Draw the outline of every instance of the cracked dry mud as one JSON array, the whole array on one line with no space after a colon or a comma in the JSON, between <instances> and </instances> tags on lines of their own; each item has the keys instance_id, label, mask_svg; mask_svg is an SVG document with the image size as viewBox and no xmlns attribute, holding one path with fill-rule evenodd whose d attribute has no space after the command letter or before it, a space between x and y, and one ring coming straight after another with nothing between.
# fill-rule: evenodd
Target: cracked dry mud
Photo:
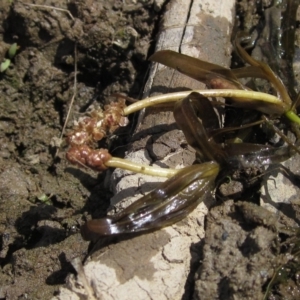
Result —
<instances>
[{"instance_id":1,"label":"cracked dry mud","mask_svg":"<svg viewBox=\"0 0 300 300\"><path fill-rule=\"evenodd\" d=\"M78 82L76 100L70 119L75 120L91 106L112 102L111 94L121 92L137 99L141 95L148 64L146 60L150 47L155 42L154 30L160 15L164 10L163 1L79 1L35 0L35 4L53 6L70 10L74 20L65 12L29 6L17 1L0 1L0 59L4 58L10 45L15 41L21 47L6 73L0 73L0 238L0 299L50 299L66 281L69 274L76 274L70 262L75 257L84 258L89 250L89 243L83 241L78 231L79 226L88 218L99 218L106 214L112 195L105 175L70 166L65 159L66 145L64 141L56 157L56 146L74 90L74 46L77 45ZM266 284L277 264L286 262L283 257L278 261L273 250L277 238L276 225L264 224L264 216L255 218L254 212L246 213L253 208L243 204L229 201L212 209L206 220L206 240L201 240L204 220L196 217L192 221L185 220L167 230L136 237L103 247L92 255L92 261L99 257L106 262L106 268L100 276L108 277L111 285L134 278L136 286L144 292L139 299L214 299L258 299L263 295L261 285ZM150 160L160 160L168 156L173 156L162 166L190 165L193 160L192 150L186 145L177 129L168 124L165 129L174 131L169 135L162 135L158 132L152 132L134 144L134 150L147 149ZM157 183L149 183L147 178L136 181L129 181L130 187L117 196L123 198L137 192L145 194ZM155 282L154 275L157 269L164 270L172 280L167 281L151 295L143 284L147 280ZM184 262L190 268L184 279L184 292L179 291L175 298L179 273L171 272L170 265L178 265ZM299 298L298 287L292 279L279 289L291 299ZM129 132L124 130L112 151L121 155L128 149L118 145L127 144ZM192 230L196 237L187 248L185 242ZM296 226L280 214L280 223L291 226ZM158 254L165 263L154 265L153 258ZM112 292L100 285L106 298L111 299ZM115 286L122 298L127 291ZM185 150L185 154L176 151L179 145ZM212 26L213 20L207 18L208 25ZM175 236L184 232L185 238ZM72 126L72 121L67 126L68 131Z\"/></svg>"}]
</instances>

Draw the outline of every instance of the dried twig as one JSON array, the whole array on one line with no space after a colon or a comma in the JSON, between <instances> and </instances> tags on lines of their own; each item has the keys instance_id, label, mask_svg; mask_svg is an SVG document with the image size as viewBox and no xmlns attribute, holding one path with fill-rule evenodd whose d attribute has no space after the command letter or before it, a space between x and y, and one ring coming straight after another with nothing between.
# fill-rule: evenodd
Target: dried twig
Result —
<instances>
[{"instance_id":1,"label":"dried twig","mask_svg":"<svg viewBox=\"0 0 300 300\"><path fill-rule=\"evenodd\" d=\"M75 19L69 10L64 9L60 8L52 7L54 6L43 5L33 4L21 2L25 5L27 5L33 7L37 7L39 8L51 10L52 9L54 10L66 12L73 21L75 20Z\"/></svg>"},{"instance_id":2,"label":"dried twig","mask_svg":"<svg viewBox=\"0 0 300 300\"><path fill-rule=\"evenodd\" d=\"M86 293L89 300L96 300L95 295L94 297L94 292L87 279L80 259L78 258L76 258L71 261L72 266L76 269L78 279L82 284Z\"/></svg>"}]
</instances>

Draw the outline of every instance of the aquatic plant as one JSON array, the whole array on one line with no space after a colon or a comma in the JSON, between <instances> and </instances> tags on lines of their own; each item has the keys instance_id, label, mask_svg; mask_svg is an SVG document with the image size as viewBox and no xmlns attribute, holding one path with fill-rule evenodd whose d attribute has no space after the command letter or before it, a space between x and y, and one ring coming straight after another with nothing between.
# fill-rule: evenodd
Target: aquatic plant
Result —
<instances>
[{"instance_id":1,"label":"aquatic plant","mask_svg":"<svg viewBox=\"0 0 300 300\"><path fill-rule=\"evenodd\" d=\"M220 136L228 132L234 132L266 121L270 123L269 118L285 116L292 122L300 125L300 120L295 111L295 107L284 85L278 76L265 63L259 62L250 57L240 44L240 36L235 41L236 49L240 55L250 66L232 70L171 51L159 51L152 56L150 60L164 64L200 81L205 82L210 89L179 92L150 97L136 102L126 107L125 102L126 97L119 96L118 102L107 105L104 110L93 111L90 116L80 119L75 126L73 132L69 134L68 141L71 147L67 154L68 160L80 166L86 166L98 171L102 171L109 167L118 167L147 174L170 177L166 182L116 215L97 220L91 220L82 226L82 236L87 239L95 235L103 236L143 231L161 227L174 223L188 214L201 201L201 197L213 189L215 179L219 172L220 168L235 167L259 166L286 160L298 150L292 143L278 148L267 145L246 142L236 143L226 139L221 141ZM127 116L146 107L158 105L164 103L173 103L174 116L179 128L184 132L187 142L196 150L198 158L201 163L181 170L163 169L155 167L138 165L133 162L111 156L106 149L94 149L95 143L113 132L120 126L126 126L128 122ZM255 110L262 113L263 118L237 127L220 127L219 118L213 107L226 104L208 100L212 97L226 97L227 101L226 105ZM245 77L262 78L268 80L272 85L276 93L273 95L251 90L238 80Z\"/></svg>"}]
</instances>

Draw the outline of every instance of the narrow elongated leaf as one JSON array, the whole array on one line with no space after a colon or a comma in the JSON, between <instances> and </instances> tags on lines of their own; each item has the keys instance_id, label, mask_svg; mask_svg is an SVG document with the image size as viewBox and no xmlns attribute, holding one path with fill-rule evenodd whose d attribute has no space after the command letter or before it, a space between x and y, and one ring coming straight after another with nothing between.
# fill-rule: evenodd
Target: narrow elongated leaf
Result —
<instances>
[{"instance_id":1,"label":"narrow elongated leaf","mask_svg":"<svg viewBox=\"0 0 300 300\"><path fill-rule=\"evenodd\" d=\"M270 146L256 144L242 143L236 144L226 144L225 149L229 157L225 162L235 168L260 167L264 165L268 165L274 163L279 163L285 161L295 154L295 151L291 147L287 146L277 147L277 148Z\"/></svg>"},{"instance_id":2,"label":"narrow elongated leaf","mask_svg":"<svg viewBox=\"0 0 300 300\"><path fill-rule=\"evenodd\" d=\"M207 84L209 83L210 79L217 77L225 78L230 81L238 88L242 89L242 86L230 69L228 69L218 65L203 61L199 59L182 54L169 50L163 50L155 53L149 58L149 60L157 62L177 70L182 73L190 77Z\"/></svg>"},{"instance_id":3,"label":"narrow elongated leaf","mask_svg":"<svg viewBox=\"0 0 300 300\"><path fill-rule=\"evenodd\" d=\"M182 219L198 205L202 201L205 194L211 191L214 185L214 181L219 171L219 165L214 162L210 162L202 164L190 166L183 169L174 176L162 184L157 188L148 194L132 204L120 213L110 217L97 220L91 220L82 226L81 231L83 238L87 240L93 239L95 236L106 236L137 232L156 229L172 224Z\"/></svg>"},{"instance_id":4,"label":"narrow elongated leaf","mask_svg":"<svg viewBox=\"0 0 300 300\"><path fill-rule=\"evenodd\" d=\"M214 129L219 127L217 117L214 111L209 108L209 104L207 103L207 99L198 93L194 92L174 105L174 117L179 127L183 132L189 145L193 147L196 150L202 161L212 160L223 161L227 154L222 150L220 146L213 141L209 141L209 137L206 130L206 126ZM206 114L205 109L208 109ZM197 116L196 109L198 113ZM215 120L210 120L211 118Z\"/></svg>"},{"instance_id":5,"label":"narrow elongated leaf","mask_svg":"<svg viewBox=\"0 0 300 300\"><path fill-rule=\"evenodd\" d=\"M216 89L231 89L250 90L238 81L238 78L249 77L257 77L269 80L275 87L282 102L272 103L263 100L259 101L246 98L239 98L235 97L231 99L233 106L249 109L254 109L267 114L283 114L291 107L291 101L280 79L266 64L257 61L250 57L247 53L236 40L236 48L241 57L252 66L233 70L227 69L221 66L213 64L185 55L169 50L158 51L150 57L150 60L160 63L175 69L188 76L206 84L211 88Z\"/></svg>"},{"instance_id":6,"label":"narrow elongated leaf","mask_svg":"<svg viewBox=\"0 0 300 300\"><path fill-rule=\"evenodd\" d=\"M247 63L254 67L259 67L264 74L265 74L265 78L271 82L277 91L281 100L282 100L286 111L291 107L292 103L292 102L280 77L276 75L273 71L266 63L259 61L256 60L249 55L244 48L240 45L240 41L242 38L242 36L238 35L235 40L234 45L237 52L242 59Z\"/></svg>"}]
</instances>

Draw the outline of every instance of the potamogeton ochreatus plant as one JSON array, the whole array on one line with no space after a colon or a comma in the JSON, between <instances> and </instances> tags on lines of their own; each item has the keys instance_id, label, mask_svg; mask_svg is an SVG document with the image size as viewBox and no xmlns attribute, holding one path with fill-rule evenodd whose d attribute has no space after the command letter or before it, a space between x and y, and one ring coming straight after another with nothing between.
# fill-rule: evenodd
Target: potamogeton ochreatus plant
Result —
<instances>
[{"instance_id":1,"label":"potamogeton ochreatus plant","mask_svg":"<svg viewBox=\"0 0 300 300\"><path fill-rule=\"evenodd\" d=\"M284 115L292 122L300 125L300 120L295 111L298 99L294 105L279 77L273 72L269 66L250 57L237 41L235 47L239 54L249 66L232 70L171 51L159 51L149 59L175 69L193 78L206 83L209 89L177 92L150 97L136 102L126 107L124 97L117 102L107 106L104 111L94 112L88 117L83 118L76 124L73 132L69 134L68 141L71 146L67 154L67 159L71 162L81 166L86 166L97 171L102 171L109 167L122 168L141 173L169 178L166 182L116 215L96 220L91 220L82 226L82 234L85 239L90 239L95 236L103 236L144 231L162 227L173 223L181 219L197 206L204 195L213 189L215 180L221 167L230 165L235 167L257 165L263 165L288 159L297 149L293 144L276 148L271 146L252 143L233 143L226 140L220 141L221 134L262 123L270 117L279 117ZM106 149L95 149L95 143L111 133L120 126L124 126L128 123L127 116L144 108L157 105L164 103L174 103L174 117L179 127L184 133L188 142L196 151L202 163L179 170L161 168L141 165L111 156ZM225 127L221 128L218 117L214 109L214 105L224 105L208 99L216 97L225 97L231 106L259 111L264 120L256 120L250 124L232 128ZM238 80L245 77L262 78L268 80L272 85L275 91L274 95L251 90Z\"/></svg>"}]
</instances>

